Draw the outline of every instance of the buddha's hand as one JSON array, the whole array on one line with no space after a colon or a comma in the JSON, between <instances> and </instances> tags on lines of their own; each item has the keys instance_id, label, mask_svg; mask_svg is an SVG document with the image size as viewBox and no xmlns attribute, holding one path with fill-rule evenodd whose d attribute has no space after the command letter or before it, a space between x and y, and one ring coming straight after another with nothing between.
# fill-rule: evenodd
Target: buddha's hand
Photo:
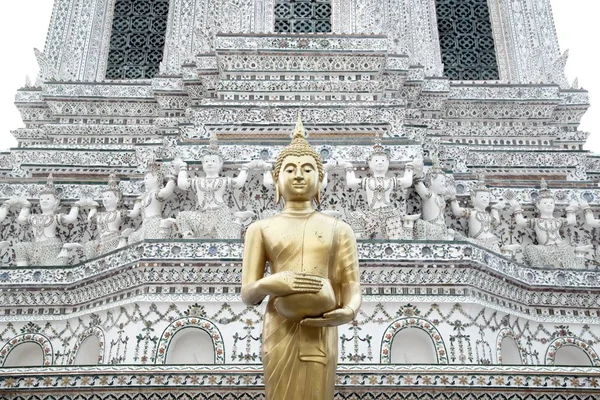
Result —
<instances>
[{"instance_id":1,"label":"buddha's hand","mask_svg":"<svg viewBox=\"0 0 600 400\"><path fill-rule=\"evenodd\" d=\"M345 306L326 313L322 317L316 318L306 318L301 321L301 325L315 327L332 327L342 325L349 323L354 320L355 316L351 307Z\"/></svg>"},{"instance_id":2,"label":"buddha's hand","mask_svg":"<svg viewBox=\"0 0 600 400\"><path fill-rule=\"evenodd\" d=\"M290 271L284 271L269 276L262 279L261 285L270 296L284 296L301 293L318 293L321 289L323 285L323 279L318 276Z\"/></svg>"}]
</instances>

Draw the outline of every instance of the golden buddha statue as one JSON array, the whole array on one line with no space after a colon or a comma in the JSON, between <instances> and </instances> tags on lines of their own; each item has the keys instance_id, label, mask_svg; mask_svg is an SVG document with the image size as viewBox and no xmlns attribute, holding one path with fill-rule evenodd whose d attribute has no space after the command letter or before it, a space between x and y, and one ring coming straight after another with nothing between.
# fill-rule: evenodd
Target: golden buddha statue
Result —
<instances>
[{"instance_id":1,"label":"golden buddha statue","mask_svg":"<svg viewBox=\"0 0 600 400\"><path fill-rule=\"evenodd\" d=\"M259 304L266 296L270 296L266 311L263 330L263 360L267 400L333 400L338 352L338 339L337 326L351 322L356 316L362 300L359 279L357 247L354 233L348 224L316 211L312 203L318 200L324 173L321 158L305 139L304 129L299 116L291 144L279 154L273 173L278 202L281 196L285 202L284 210L275 216L256 222L249 227L246 234L242 278L242 300L249 305ZM264 276L266 262L270 265L270 275Z\"/></svg>"}]
</instances>

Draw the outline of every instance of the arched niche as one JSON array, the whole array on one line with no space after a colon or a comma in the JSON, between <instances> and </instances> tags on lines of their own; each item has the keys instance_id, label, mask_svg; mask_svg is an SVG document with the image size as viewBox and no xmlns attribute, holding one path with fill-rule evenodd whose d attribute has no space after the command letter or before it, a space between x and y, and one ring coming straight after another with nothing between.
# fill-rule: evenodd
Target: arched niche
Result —
<instances>
[{"instance_id":1,"label":"arched niche","mask_svg":"<svg viewBox=\"0 0 600 400\"><path fill-rule=\"evenodd\" d=\"M589 366L600 366L600 360L597 353L595 351L588 343L576 337L560 337L551 342L546 353L545 361L547 365Z\"/></svg>"},{"instance_id":2,"label":"arched niche","mask_svg":"<svg viewBox=\"0 0 600 400\"><path fill-rule=\"evenodd\" d=\"M518 338L510 328L504 328L499 331L496 342L497 360L500 365L523 365L524 363L525 357L520 346L517 338Z\"/></svg>"},{"instance_id":3,"label":"arched niche","mask_svg":"<svg viewBox=\"0 0 600 400\"><path fill-rule=\"evenodd\" d=\"M73 365L97 365L99 362L99 354L101 350L99 337L92 335L84 339L78 349L75 357L73 361Z\"/></svg>"},{"instance_id":4,"label":"arched niche","mask_svg":"<svg viewBox=\"0 0 600 400\"><path fill-rule=\"evenodd\" d=\"M184 317L170 323L163 333L159 341L155 358L155 364L166 364L168 355L171 351L171 345L175 350L175 355L169 356L169 363L173 362L172 360L187 358L178 356L179 352L178 348L185 348L181 347L181 343L187 343L197 340L204 344L204 338L209 337L208 347L203 349L204 352L214 355L210 363L213 364L225 364L225 359L224 342L221 333L214 323L206 319L199 317ZM197 332L187 333L188 328L194 328L207 334L199 337ZM186 333L178 338L179 332ZM199 359L204 359L204 357L195 357ZM175 363L180 363L176 360Z\"/></svg>"},{"instance_id":5,"label":"arched niche","mask_svg":"<svg viewBox=\"0 0 600 400\"><path fill-rule=\"evenodd\" d=\"M96 365L104 363L104 357L105 335L101 328L94 326L86 329L80 336L72 352L71 358L69 359L68 364L75 365Z\"/></svg>"},{"instance_id":6,"label":"arched niche","mask_svg":"<svg viewBox=\"0 0 600 400\"><path fill-rule=\"evenodd\" d=\"M432 323L424 319L415 317L405 317L394 321L390 324L384 333L381 349L381 364L396 362L399 363L418 363L441 364L448 364L448 359L445 345L439 332Z\"/></svg>"},{"instance_id":7,"label":"arched niche","mask_svg":"<svg viewBox=\"0 0 600 400\"><path fill-rule=\"evenodd\" d=\"M511 336L506 336L501 340L500 349L501 357L499 361L503 365L521 365L522 363L521 357L518 345L514 338Z\"/></svg>"},{"instance_id":8,"label":"arched niche","mask_svg":"<svg viewBox=\"0 0 600 400\"><path fill-rule=\"evenodd\" d=\"M593 366L592 362L586 352L580 348L572 345L567 345L558 349L555 354L554 361L554 365L569 366Z\"/></svg>"},{"instance_id":9,"label":"arched niche","mask_svg":"<svg viewBox=\"0 0 600 400\"><path fill-rule=\"evenodd\" d=\"M46 336L36 333L27 333L15 337L8 341L0 350L0 366L8 367L11 366L48 366L52 365L53 359L53 353L52 344ZM37 357L39 353L42 357Z\"/></svg>"},{"instance_id":10,"label":"arched niche","mask_svg":"<svg viewBox=\"0 0 600 400\"><path fill-rule=\"evenodd\" d=\"M433 341L428 333L419 328L411 327L398 332L392 340L390 359L390 363L401 364L437 364L438 361Z\"/></svg>"},{"instance_id":11,"label":"arched niche","mask_svg":"<svg viewBox=\"0 0 600 400\"><path fill-rule=\"evenodd\" d=\"M188 327L177 332L171 341L166 357L165 364L215 364L215 354L213 346L213 341L206 331L193 327Z\"/></svg>"},{"instance_id":12,"label":"arched niche","mask_svg":"<svg viewBox=\"0 0 600 400\"><path fill-rule=\"evenodd\" d=\"M14 347L7 356L4 363L4 367L16 367L27 366L31 367L36 366L44 366L44 355L41 346L34 342L24 342Z\"/></svg>"}]
</instances>

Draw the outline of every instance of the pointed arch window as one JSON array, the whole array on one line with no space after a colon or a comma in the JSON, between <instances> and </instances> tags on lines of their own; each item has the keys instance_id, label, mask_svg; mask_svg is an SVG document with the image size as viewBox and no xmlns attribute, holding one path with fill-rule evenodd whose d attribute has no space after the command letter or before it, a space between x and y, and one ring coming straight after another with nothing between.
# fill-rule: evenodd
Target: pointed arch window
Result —
<instances>
[{"instance_id":1,"label":"pointed arch window","mask_svg":"<svg viewBox=\"0 0 600 400\"><path fill-rule=\"evenodd\" d=\"M169 7L169 0L116 0L112 28L106 75L106 79L148 79L153 77L157 74L163 54Z\"/></svg>"},{"instance_id":2,"label":"pointed arch window","mask_svg":"<svg viewBox=\"0 0 600 400\"><path fill-rule=\"evenodd\" d=\"M275 32L286 33L326 33L331 32L331 19L332 9L330 0L276 0L275 7Z\"/></svg>"},{"instance_id":3,"label":"pointed arch window","mask_svg":"<svg viewBox=\"0 0 600 400\"><path fill-rule=\"evenodd\" d=\"M441 54L444 67L444 75L452 80L499 80L499 75L491 24L487 0L436 0L436 7Z\"/></svg>"}]
</instances>

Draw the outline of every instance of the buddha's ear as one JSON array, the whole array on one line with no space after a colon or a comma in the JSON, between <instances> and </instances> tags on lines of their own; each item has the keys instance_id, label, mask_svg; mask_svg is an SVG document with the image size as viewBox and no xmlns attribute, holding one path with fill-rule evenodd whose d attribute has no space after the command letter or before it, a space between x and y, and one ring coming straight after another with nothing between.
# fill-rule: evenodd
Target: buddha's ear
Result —
<instances>
[{"instance_id":1,"label":"buddha's ear","mask_svg":"<svg viewBox=\"0 0 600 400\"><path fill-rule=\"evenodd\" d=\"M277 205L279 204L281 199L280 193L277 182L274 186L275 188L275 205Z\"/></svg>"},{"instance_id":2,"label":"buddha's ear","mask_svg":"<svg viewBox=\"0 0 600 400\"><path fill-rule=\"evenodd\" d=\"M321 192L323 188L323 182L319 183L317 192L315 196L315 200L318 206L322 205L321 204Z\"/></svg>"}]
</instances>

